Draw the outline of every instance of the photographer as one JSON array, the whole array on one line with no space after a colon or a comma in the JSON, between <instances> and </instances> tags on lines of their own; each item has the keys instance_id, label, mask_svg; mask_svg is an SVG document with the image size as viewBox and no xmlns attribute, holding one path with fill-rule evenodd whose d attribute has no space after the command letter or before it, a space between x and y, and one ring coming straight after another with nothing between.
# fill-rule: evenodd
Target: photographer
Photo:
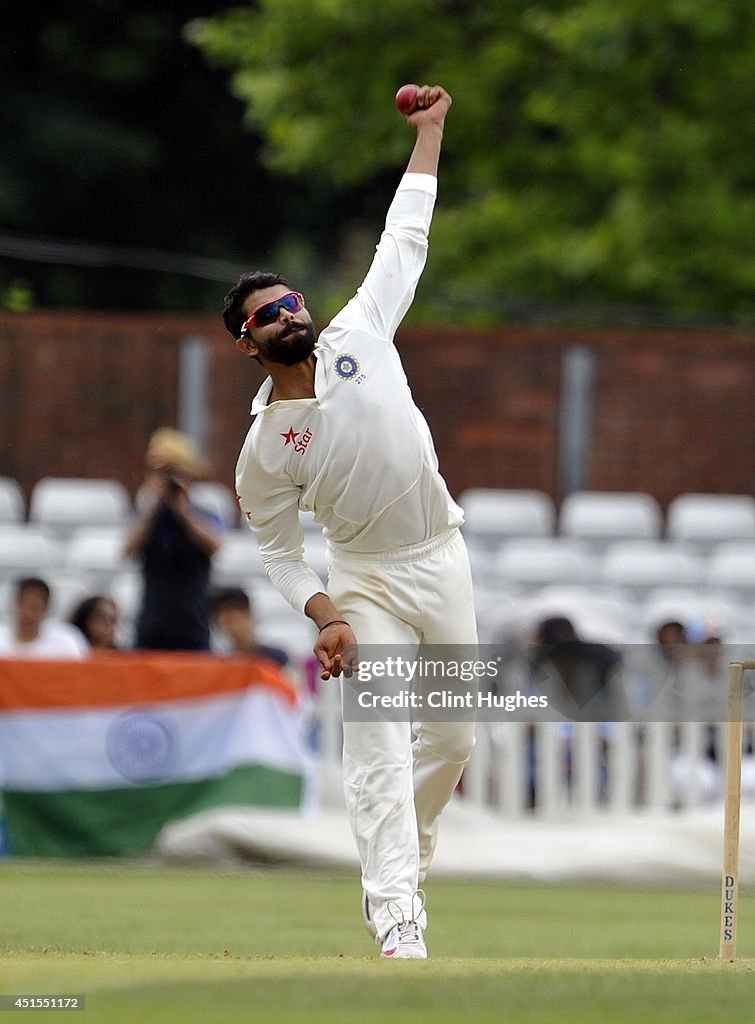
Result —
<instances>
[{"instance_id":1,"label":"photographer","mask_svg":"<svg viewBox=\"0 0 755 1024\"><path fill-rule=\"evenodd\" d=\"M152 435L146 454L146 476L136 498L137 518L127 538L124 554L140 559L143 582L142 602L138 616L135 646L140 649L197 651L210 650L209 598L211 559L219 547L218 525L212 516L190 504L188 489L192 482L207 475L207 470L189 438L173 428L161 428Z\"/></svg>"}]
</instances>

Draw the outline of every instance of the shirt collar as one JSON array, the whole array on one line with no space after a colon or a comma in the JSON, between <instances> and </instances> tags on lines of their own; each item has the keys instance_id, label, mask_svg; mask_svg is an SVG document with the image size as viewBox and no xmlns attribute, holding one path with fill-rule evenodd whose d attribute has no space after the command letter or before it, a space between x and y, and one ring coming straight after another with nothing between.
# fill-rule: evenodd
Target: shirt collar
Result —
<instances>
[{"instance_id":1,"label":"shirt collar","mask_svg":"<svg viewBox=\"0 0 755 1024\"><path fill-rule=\"evenodd\" d=\"M264 411L268 406L269 399L273 386L273 382L271 377L266 377L254 398L252 403L250 415L254 416Z\"/></svg>"},{"instance_id":2,"label":"shirt collar","mask_svg":"<svg viewBox=\"0 0 755 1024\"><path fill-rule=\"evenodd\" d=\"M253 416L265 411L268 407L270 397L273 387L273 383L272 379L269 375L263 382L253 400L251 408L250 415ZM317 358L315 373L315 378L317 381L317 374L322 372L323 361L320 355L324 350L318 341L315 346L314 353Z\"/></svg>"}]
</instances>

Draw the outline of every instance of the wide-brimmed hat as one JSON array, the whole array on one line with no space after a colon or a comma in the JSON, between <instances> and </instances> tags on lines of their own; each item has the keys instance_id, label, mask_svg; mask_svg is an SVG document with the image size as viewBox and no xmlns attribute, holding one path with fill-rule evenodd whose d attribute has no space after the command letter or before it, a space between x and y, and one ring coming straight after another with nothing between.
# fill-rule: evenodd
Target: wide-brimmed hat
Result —
<instances>
[{"instance_id":1,"label":"wide-brimmed hat","mask_svg":"<svg viewBox=\"0 0 755 1024\"><path fill-rule=\"evenodd\" d=\"M169 427L163 427L154 432L149 441L145 458L146 465L152 469L172 469L197 479L206 478L209 474L209 465L200 454L193 441L179 430Z\"/></svg>"}]
</instances>

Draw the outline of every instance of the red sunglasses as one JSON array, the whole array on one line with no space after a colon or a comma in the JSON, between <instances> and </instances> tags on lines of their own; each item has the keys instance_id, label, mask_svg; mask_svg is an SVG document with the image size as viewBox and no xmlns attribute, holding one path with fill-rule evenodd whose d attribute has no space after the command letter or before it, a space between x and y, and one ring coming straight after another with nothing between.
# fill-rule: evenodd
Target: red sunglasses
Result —
<instances>
[{"instance_id":1,"label":"red sunglasses","mask_svg":"<svg viewBox=\"0 0 755 1024\"><path fill-rule=\"evenodd\" d=\"M261 305L252 311L244 323L241 330L242 337L252 328L260 328L274 323L278 318L282 308L293 314L298 312L305 307L305 301L302 293L291 291L276 299Z\"/></svg>"}]
</instances>

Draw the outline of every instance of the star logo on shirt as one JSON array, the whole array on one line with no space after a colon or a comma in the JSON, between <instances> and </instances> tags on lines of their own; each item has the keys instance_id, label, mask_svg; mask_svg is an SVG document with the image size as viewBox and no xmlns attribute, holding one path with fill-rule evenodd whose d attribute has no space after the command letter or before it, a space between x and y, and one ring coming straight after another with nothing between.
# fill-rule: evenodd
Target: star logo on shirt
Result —
<instances>
[{"instance_id":1,"label":"star logo on shirt","mask_svg":"<svg viewBox=\"0 0 755 1024\"><path fill-rule=\"evenodd\" d=\"M295 444L298 436L299 432L294 431L293 427L290 427L288 432L279 434L285 439L285 447L289 444Z\"/></svg>"}]
</instances>

